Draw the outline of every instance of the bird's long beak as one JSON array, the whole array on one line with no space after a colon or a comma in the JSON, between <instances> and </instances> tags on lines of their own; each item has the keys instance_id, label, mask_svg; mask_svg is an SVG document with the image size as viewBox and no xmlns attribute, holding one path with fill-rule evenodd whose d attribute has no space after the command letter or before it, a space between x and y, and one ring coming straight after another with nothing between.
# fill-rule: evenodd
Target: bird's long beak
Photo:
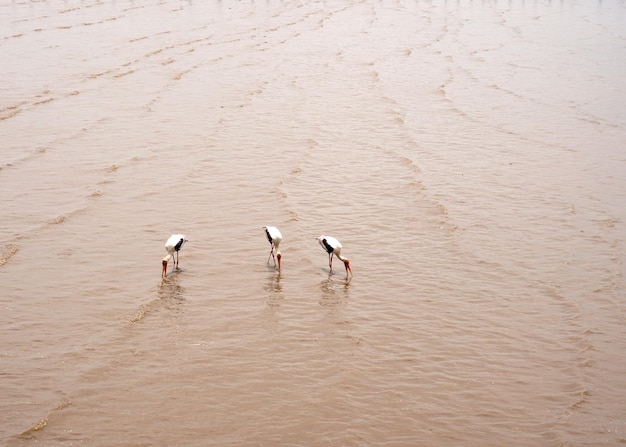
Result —
<instances>
[{"instance_id":1,"label":"bird's long beak","mask_svg":"<svg viewBox=\"0 0 626 447\"><path fill-rule=\"evenodd\" d=\"M277 265L279 272L281 268L281 259L282 255L279 253L276 254L277 261Z\"/></svg>"},{"instance_id":2,"label":"bird's long beak","mask_svg":"<svg viewBox=\"0 0 626 447\"><path fill-rule=\"evenodd\" d=\"M166 275L167 271L167 266L169 261L171 257L172 256L168 254L167 256L163 258L162 263L162 277L163 279Z\"/></svg>"},{"instance_id":3,"label":"bird's long beak","mask_svg":"<svg viewBox=\"0 0 626 447\"><path fill-rule=\"evenodd\" d=\"M350 261L345 261L344 263L347 275L349 275L347 274L353 275L352 272L349 262Z\"/></svg>"}]
</instances>

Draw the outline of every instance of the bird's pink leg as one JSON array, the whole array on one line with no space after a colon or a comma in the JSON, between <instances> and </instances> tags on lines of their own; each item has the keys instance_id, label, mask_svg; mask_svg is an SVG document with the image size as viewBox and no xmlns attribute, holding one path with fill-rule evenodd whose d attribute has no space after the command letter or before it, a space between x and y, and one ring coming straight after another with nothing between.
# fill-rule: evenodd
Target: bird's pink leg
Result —
<instances>
[{"instance_id":1,"label":"bird's pink leg","mask_svg":"<svg viewBox=\"0 0 626 447\"><path fill-rule=\"evenodd\" d=\"M332 273L332 259L333 253L329 253L329 261L330 273Z\"/></svg>"},{"instance_id":2,"label":"bird's pink leg","mask_svg":"<svg viewBox=\"0 0 626 447\"><path fill-rule=\"evenodd\" d=\"M270 252L270 256L269 254L268 259L266 263L269 264L269 259L274 256L273 253L273 247L274 249L273 245ZM274 261L275 263L275 260Z\"/></svg>"}]
</instances>

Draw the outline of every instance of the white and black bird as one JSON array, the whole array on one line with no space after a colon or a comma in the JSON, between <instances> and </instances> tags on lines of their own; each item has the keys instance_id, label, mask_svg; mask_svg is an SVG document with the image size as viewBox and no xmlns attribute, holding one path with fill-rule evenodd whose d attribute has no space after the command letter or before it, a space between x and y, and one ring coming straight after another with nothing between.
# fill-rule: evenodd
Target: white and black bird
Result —
<instances>
[{"instance_id":1,"label":"white and black bird","mask_svg":"<svg viewBox=\"0 0 626 447\"><path fill-rule=\"evenodd\" d=\"M165 248L168 253L162 260L162 277L165 277L167 272L167 267L169 260L173 258L174 268L177 269L178 267L178 262L179 258L178 253L184 244L184 243L188 241L187 236L182 234L174 234L166 241Z\"/></svg>"},{"instance_id":2,"label":"white and black bird","mask_svg":"<svg viewBox=\"0 0 626 447\"><path fill-rule=\"evenodd\" d=\"M271 246L270 254L268 257L267 263L269 263L270 258L273 257L274 259L274 264L280 272L280 267L281 259L282 255L279 249L279 245L282 240L282 235L280 231L276 227L272 226L266 226L262 228L264 228L266 233L267 238ZM274 250L276 250L276 254L274 258Z\"/></svg>"},{"instance_id":3,"label":"white and black bird","mask_svg":"<svg viewBox=\"0 0 626 447\"><path fill-rule=\"evenodd\" d=\"M345 267L347 276L352 275L352 271L350 266L349 259L341 255L342 244L338 240L333 237L322 235L316 239L322 247L329 255L329 261L330 273L332 273L332 259L333 255L343 262Z\"/></svg>"}]
</instances>

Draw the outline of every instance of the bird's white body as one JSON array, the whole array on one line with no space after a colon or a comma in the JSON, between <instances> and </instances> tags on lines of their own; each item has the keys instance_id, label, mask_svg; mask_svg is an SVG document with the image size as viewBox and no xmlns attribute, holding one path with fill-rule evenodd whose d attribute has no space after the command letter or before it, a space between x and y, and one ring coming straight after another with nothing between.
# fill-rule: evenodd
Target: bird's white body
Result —
<instances>
[{"instance_id":1,"label":"bird's white body","mask_svg":"<svg viewBox=\"0 0 626 447\"><path fill-rule=\"evenodd\" d=\"M179 251L187 240L186 236L182 234L174 234L166 241L165 248L169 254L173 254L175 251Z\"/></svg>"},{"instance_id":2,"label":"bird's white body","mask_svg":"<svg viewBox=\"0 0 626 447\"><path fill-rule=\"evenodd\" d=\"M280 243L282 240L282 235L280 231L276 227L272 226L266 226L264 227L266 234L268 240L271 245L271 249L270 254L268 257L268 263L271 256L274 257L274 262L275 266L280 270L281 252L280 254L279 247ZM276 256L274 256L274 250L276 250Z\"/></svg>"},{"instance_id":3,"label":"bird's white body","mask_svg":"<svg viewBox=\"0 0 626 447\"><path fill-rule=\"evenodd\" d=\"M341 259L340 254L342 247L342 245L336 238L328 236L323 236L323 235L318 238L318 241L323 248L329 253L334 253L337 257Z\"/></svg>"},{"instance_id":4,"label":"bird's white body","mask_svg":"<svg viewBox=\"0 0 626 447\"><path fill-rule=\"evenodd\" d=\"M165 248L168 253L162 260L162 277L166 277L167 267L169 260L173 258L174 266L176 268L178 268L178 253L184 244L184 243L188 241L186 235L180 234L174 234L166 241Z\"/></svg>"},{"instance_id":5,"label":"bird's white body","mask_svg":"<svg viewBox=\"0 0 626 447\"><path fill-rule=\"evenodd\" d=\"M333 255L335 256L343 262L346 269L346 274L352 274L351 268L349 263L349 259L341 255L342 245L336 238L322 235L316 239L322 247L329 255L329 261L330 273L332 273L332 259Z\"/></svg>"},{"instance_id":6,"label":"bird's white body","mask_svg":"<svg viewBox=\"0 0 626 447\"><path fill-rule=\"evenodd\" d=\"M276 227L272 226L268 226L264 227L266 231L266 234L271 245L272 244L277 250L282 239L282 235L280 231Z\"/></svg>"}]
</instances>

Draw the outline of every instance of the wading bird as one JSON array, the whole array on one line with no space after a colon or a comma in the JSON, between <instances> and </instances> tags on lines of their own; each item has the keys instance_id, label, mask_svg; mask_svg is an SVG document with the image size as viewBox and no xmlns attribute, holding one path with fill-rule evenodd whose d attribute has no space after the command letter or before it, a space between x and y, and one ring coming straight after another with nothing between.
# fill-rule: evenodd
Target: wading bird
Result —
<instances>
[{"instance_id":1,"label":"wading bird","mask_svg":"<svg viewBox=\"0 0 626 447\"><path fill-rule=\"evenodd\" d=\"M173 257L174 268L177 269L178 267L178 253L182 247L184 243L188 241L186 235L178 234L174 234L166 241L165 248L169 254L162 259L162 277L166 276L168 262Z\"/></svg>"},{"instance_id":2,"label":"wading bird","mask_svg":"<svg viewBox=\"0 0 626 447\"><path fill-rule=\"evenodd\" d=\"M342 256L341 255L342 244L336 239L332 237L322 235L316 239L322 247L329 255L329 261L330 273L332 273L332 259L333 255L334 255L343 262L345 267L347 276L352 275L352 271L349 263L349 259Z\"/></svg>"},{"instance_id":3,"label":"wading bird","mask_svg":"<svg viewBox=\"0 0 626 447\"><path fill-rule=\"evenodd\" d=\"M282 240L282 235L278 228L271 226L264 227L266 234L268 240L271 245L271 249L270 254L268 257L267 263L269 263L270 256L274 258L274 264L280 272L281 254L279 250L279 245ZM274 250L276 250L276 256L274 257Z\"/></svg>"}]
</instances>

